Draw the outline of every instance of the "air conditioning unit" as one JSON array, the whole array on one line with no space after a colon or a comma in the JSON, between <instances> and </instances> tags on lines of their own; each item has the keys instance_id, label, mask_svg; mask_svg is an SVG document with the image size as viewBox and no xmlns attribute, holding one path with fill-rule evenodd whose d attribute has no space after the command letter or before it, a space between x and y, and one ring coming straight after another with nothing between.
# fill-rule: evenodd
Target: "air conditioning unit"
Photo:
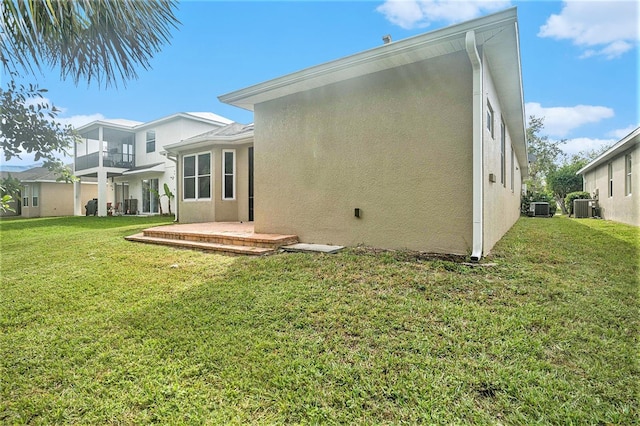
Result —
<instances>
[{"instance_id":1,"label":"air conditioning unit","mask_svg":"<svg viewBox=\"0 0 640 426\"><path fill-rule=\"evenodd\" d=\"M545 202L531 202L528 215L532 217L550 217L549 203Z\"/></svg>"},{"instance_id":2,"label":"air conditioning unit","mask_svg":"<svg viewBox=\"0 0 640 426\"><path fill-rule=\"evenodd\" d=\"M573 210L574 218L591 218L595 216L596 204L596 200L592 199L575 199L573 202Z\"/></svg>"}]
</instances>

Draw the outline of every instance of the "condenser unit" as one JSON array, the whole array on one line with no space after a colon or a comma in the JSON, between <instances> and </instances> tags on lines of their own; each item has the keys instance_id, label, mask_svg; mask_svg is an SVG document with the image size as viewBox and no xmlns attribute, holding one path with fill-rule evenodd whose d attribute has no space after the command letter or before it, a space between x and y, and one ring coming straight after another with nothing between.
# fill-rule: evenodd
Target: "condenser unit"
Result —
<instances>
[{"instance_id":1,"label":"condenser unit","mask_svg":"<svg viewBox=\"0 0 640 426\"><path fill-rule=\"evenodd\" d=\"M549 203L545 202L531 202L529 210L529 216L534 217L549 217L550 215Z\"/></svg>"},{"instance_id":2,"label":"condenser unit","mask_svg":"<svg viewBox=\"0 0 640 426\"><path fill-rule=\"evenodd\" d=\"M596 200L592 199L575 199L573 202L573 210L574 218L591 218L595 216L596 204Z\"/></svg>"}]
</instances>

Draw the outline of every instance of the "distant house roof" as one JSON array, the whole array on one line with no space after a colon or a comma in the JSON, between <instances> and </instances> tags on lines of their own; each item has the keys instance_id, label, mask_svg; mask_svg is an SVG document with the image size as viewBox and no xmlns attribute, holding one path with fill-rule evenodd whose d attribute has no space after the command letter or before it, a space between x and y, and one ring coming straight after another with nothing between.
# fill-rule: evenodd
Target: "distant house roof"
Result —
<instances>
[{"instance_id":1,"label":"distant house roof","mask_svg":"<svg viewBox=\"0 0 640 426\"><path fill-rule=\"evenodd\" d=\"M312 67L226 94L219 96L219 101L253 111L256 104L376 72L401 66L460 51L466 51L465 39L467 31L474 31L477 45L487 59L510 133L513 138L517 154L525 173L527 168L527 157L522 82L517 15L516 8L511 8L504 11L405 39L381 45L372 49Z\"/></svg>"},{"instance_id":2,"label":"distant house roof","mask_svg":"<svg viewBox=\"0 0 640 426\"><path fill-rule=\"evenodd\" d=\"M33 168L19 172L13 172L9 173L5 172L2 173L2 177L7 177L9 174L13 177L19 180L24 183L49 182L56 182L59 177L58 175L44 167L35 167ZM87 178L83 177L83 182L94 182L97 180L94 178Z\"/></svg>"},{"instance_id":3,"label":"distant house roof","mask_svg":"<svg viewBox=\"0 0 640 426\"><path fill-rule=\"evenodd\" d=\"M197 121L205 122L223 126L234 122L229 119L213 113L207 112L180 112L151 121L147 122L142 122L123 119L108 119L98 120L85 124L75 130L82 132L101 126L106 126L124 130L134 131L142 128L155 126L161 123L173 120L179 118L185 118Z\"/></svg>"},{"instance_id":4,"label":"distant house roof","mask_svg":"<svg viewBox=\"0 0 640 426\"><path fill-rule=\"evenodd\" d=\"M249 124L233 123L223 127L206 132L189 138L173 144L165 145L164 149L169 152L179 152L188 149L193 149L213 143L224 144L236 144L245 142L249 142L253 139L254 133L254 123Z\"/></svg>"},{"instance_id":5,"label":"distant house roof","mask_svg":"<svg viewBox=\"0 0 640 426\"><path fill-rule=\"evenodd\" d=\"M640 143L640 126L619 141L613 146L595 159L577 172L576 174L583 174L595 168L600 165L609 161L623 152Z\"/></svg>"}]
</instances>

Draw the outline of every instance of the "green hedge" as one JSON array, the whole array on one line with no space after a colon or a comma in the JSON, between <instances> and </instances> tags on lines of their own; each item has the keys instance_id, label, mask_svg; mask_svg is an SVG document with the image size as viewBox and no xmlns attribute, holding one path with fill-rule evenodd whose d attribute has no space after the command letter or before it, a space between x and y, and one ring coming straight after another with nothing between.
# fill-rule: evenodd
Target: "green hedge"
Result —
<instances>
[{"instance_id":1,"label":"green hedge","mask_svg":"<svg viewBox=\"0 0 640 426\"><path fill-rule=\"evenodd\" d=\"M565 198L565 205L567 212L568 210L569 215L573 215L573 201L576 199L590 199L592 195L588 192L581 191L577 191L575 192L569 193Z\"/></svg>"}]
</instances>

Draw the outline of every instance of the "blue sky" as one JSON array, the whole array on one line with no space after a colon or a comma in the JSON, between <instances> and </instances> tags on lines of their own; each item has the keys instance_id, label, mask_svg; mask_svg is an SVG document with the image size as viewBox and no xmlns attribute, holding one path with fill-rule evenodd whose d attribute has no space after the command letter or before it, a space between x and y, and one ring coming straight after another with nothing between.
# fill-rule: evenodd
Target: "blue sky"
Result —
<instances>
[{"instance_id":1,"label":"blue sky","mask_svg":"<svg viewBox=\"0 0 640 426\"><path fill-rule=\"evenodd\" d=\"M64 112L58 118L78 126L97 119L114 118L149 121L179 112L210 111L246 124L254 120L251 112L220 103L217 96L305 68L379 46L383 35L390 34L395 41L514 6L518 7L524 94L527 114L545 118L545 132L551 139L568 139L564 151L571 153L595 148L617 141L639 125L638 87L639 45L640 39L638 2L631 1L476 1L403 0L399 1L260 2L182 1L176 14L181 22L170 43L152 59L152 70L139 69L139 78L122 87L108 89L60 80L57 69L24 80L48 89L47 98ZM12 160L6 164L32 164L32 159L25 155L22 160Z\"/></svg>"}]
</instances>

